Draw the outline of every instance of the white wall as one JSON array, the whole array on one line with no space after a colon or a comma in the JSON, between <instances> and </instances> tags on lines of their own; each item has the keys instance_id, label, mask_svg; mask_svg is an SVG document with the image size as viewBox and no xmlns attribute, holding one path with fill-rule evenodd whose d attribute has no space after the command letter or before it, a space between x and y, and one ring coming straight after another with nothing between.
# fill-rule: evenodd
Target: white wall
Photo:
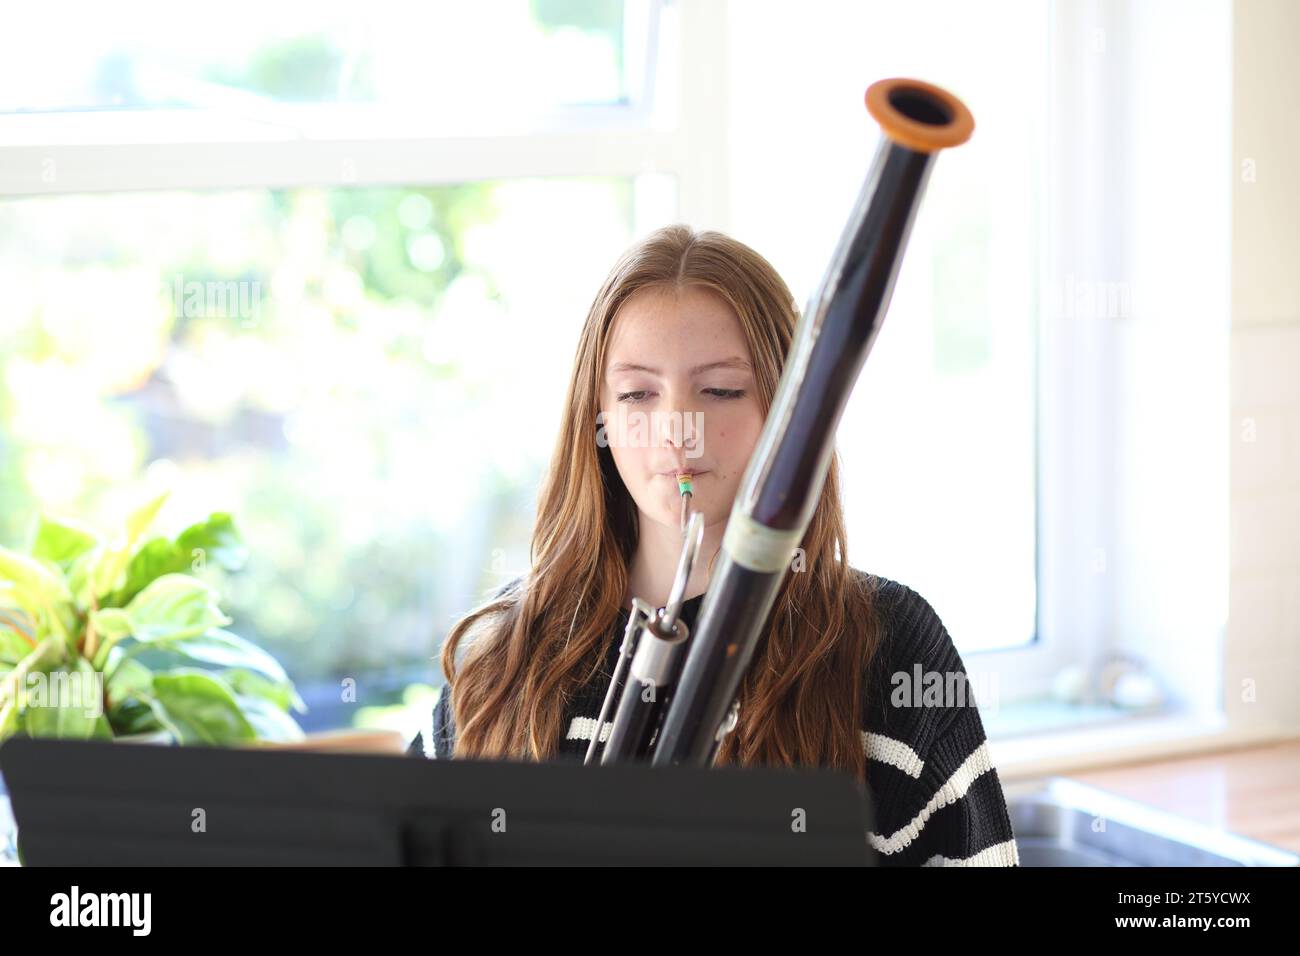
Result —
<instances>
[{"instance_id":1,"label":"white wall","mask_svg":"<svg viewBox=\"0 0 1300 956\"><path fill-rule=\"evenodd\" d=\"M1230 455L1231 523L1229 619L1223 686L1224 712L1237 723L1281 724L1300 729L1300 56L1300 5L1289 0L1236 0L1234 24L1232 290Z\"/></svg>"}]
</instances>

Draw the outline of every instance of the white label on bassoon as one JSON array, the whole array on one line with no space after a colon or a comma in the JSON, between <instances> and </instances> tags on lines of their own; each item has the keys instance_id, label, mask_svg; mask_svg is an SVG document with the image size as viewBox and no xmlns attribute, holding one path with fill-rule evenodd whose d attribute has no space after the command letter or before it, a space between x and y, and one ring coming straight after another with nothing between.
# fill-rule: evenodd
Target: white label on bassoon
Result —
<instances>
[{"instance_id":1,"label":"white label on bassoon","mask_svg":"<svg viewBox=\"0 0 1300 956\"><path fill-rule=\"evenodd\" d=\"M724 551L737 563L748 569L758 572L769 573L783 569L788 565L802 537L802 531L787 531L771 529L742 513L733 513L729 519L722 546Z\"/></svg>"}]
</instances>

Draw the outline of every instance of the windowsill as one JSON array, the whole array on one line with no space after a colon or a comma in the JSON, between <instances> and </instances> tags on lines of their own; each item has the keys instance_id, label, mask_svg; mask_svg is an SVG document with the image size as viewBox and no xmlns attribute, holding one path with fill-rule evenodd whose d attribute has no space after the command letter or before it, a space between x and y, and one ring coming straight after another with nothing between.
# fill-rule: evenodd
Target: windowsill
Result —
<instances>
[{"instance_id":1,"label":"windowsill","mask_svg":"<svg viewBox=\"0 0 1300 956\"><path fill-rule=\"evenodd\" d=\"M991 709L981 708L981 717L989 739L1009 739L1072 731L1104 725L1111 726L1156 716L1170 716L1166 710L1155 714L1149 712L1139 713L1108 705L1067 704L1050 698L1017 701Z\"/></svg>"},{"instance_id":2,"label":"windowsill","mask_svg":"<svg viewBox=\"0 0 1300 956\"><path fill-rule=\"evenodd\" d=\"M1059 774L1109 765L1159 760L1179 755L1264 744L1300 736L1300 728L1267 723L1232 727L1220 714L1210 717L1181 713L1141 716L1099 712L1101 708L1092 708L1099 713L1082 714L1089 720L1086 725L1075 724L1047 732L997 732L998 726L1010 727L1013 721L991 720L988 745L993 763L1002 782Z\"/></svg>"}]
</instances>

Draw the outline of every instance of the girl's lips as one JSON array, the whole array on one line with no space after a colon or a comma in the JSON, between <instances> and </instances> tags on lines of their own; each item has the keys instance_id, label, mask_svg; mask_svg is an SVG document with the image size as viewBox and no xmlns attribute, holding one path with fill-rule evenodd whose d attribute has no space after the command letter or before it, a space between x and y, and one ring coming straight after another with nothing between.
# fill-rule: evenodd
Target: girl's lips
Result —
<instances>
[{"instance_id":1,"label":"girl's lips","mask_svg":"<svg viewBox=\"0 0 1300 956\"><path fill-rule=\"evenodd\" d=\"M676 480L679 475L689 475L689 477L694 478L709 473L709 471L706 470L695 472L680 471L661 472L657 474L662 477L667 477Z\"/></svg>"}]
</instances>

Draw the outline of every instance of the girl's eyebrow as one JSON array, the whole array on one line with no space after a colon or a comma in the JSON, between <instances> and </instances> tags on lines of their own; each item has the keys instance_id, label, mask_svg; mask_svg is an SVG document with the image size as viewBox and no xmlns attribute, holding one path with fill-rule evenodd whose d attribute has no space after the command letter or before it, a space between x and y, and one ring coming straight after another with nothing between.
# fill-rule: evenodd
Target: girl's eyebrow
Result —
<instances>
[{"instance_id":1,"label":"girl's eyebrow","mask_svg":"<svg viewBox=\"0 0 1300 956\"><path fill-rule=\"evenodd\" d=\"M728 358L696 366L690 369L690 374L694 375L717 368L732 368L751 369L750 363L739 357L734 356ZM641 371L657 376L662 374L659 370L642 365L626 362L616 362L611 365L609 371L611 375L618 372Z\"/></svg>"}]
</instances>

